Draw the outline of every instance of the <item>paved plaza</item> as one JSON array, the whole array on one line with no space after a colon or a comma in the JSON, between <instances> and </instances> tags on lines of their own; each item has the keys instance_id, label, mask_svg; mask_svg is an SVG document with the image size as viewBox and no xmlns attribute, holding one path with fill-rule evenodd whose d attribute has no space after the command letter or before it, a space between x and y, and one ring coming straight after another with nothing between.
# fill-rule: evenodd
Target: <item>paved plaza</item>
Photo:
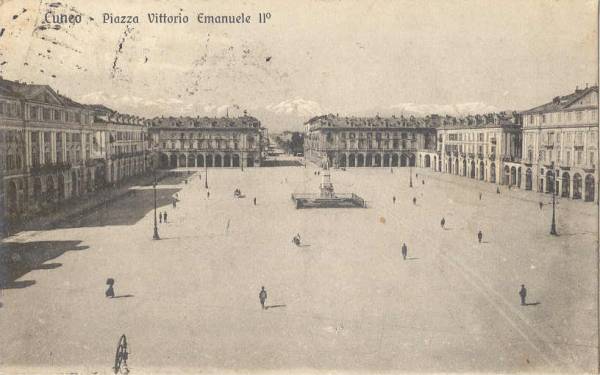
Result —
<instances>
[{"instance_id":1,"label":"paved plaza","mask_svg":"<svg viewBox=\"0 0 600 375\"><path fill-rule=\"evenodd\" d=\"M336 193L356 193L367 201L368 209L295 209L289 195L295 192L317 192L320 179L313 167L289 166L239 169L209 169L209 199L205 187L205 170L196 169L186 185L182 177L165 178L158 186L159 211L168 213L168 224L159 224L160 241L152 241L153 199L152 186L133 186L132 193L74 222L64 223L52 230L23 232L3 241L22 254L17 270L0 269L8 277L0 298L0 373L25 372L36 373L45 367L80 373L111 374L117 340L126 333L130 347L129 367L132 373L206 370L215 373L234 369L321 371L334 370L360 372L517 372L590 372L596 369L596 205L560 199L557 207L558 237L549 236L552 196L503 188L498 196L495 185L413 167L413 188L409 188L409 168L331 170ZM104 298L106 278L115 278L115 299ZM262 285L268 290L267 310L261 309L258 297ZM521 307L518 292L522 283L528 288L527 305ZM297 232L303 239L299 248L290 241ZM402 242L408 246L408 259L401 258ZM245 198L233 198L235 188L240 188ZM170 201L175 193L180 200L174 209ZM476 236L480 229L484 238L479 244Z\"/></svg>"}]
</instances>

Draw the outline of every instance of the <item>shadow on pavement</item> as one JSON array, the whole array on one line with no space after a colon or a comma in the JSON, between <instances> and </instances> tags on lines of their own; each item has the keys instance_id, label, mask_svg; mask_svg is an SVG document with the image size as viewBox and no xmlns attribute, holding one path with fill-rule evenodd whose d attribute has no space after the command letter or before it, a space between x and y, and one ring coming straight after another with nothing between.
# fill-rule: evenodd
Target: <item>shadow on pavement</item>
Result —
<instances>
[{"instance_id":1,"label":"shadow on pavement","mask_svg":"<svg viewBox=\"0 0 600 375\"><path fill-rule=\"evenodd\" d=\"M76 215L69 217L54 225L55 228L95 227L113 225L132 225L136 223L151 211L154 207L154 194L153 189L146 189L142 190L137 190L134 195L126 195L104 203L81 212ZM157 207L159 207L159 211L165 211L160 206L170 205L173 199L173 195L179 191L179 189L161 189L156 190L157 200ZM171 211L171 207L168 207L167 211Z\"/></svg>"},{"instance_id":2,"label":"shadow on pavement","mask_svg":"<svg viewBox=\"0 0 600 375\"><path fill-rule=\"evenodd\" d=\"M284 167L297 166L301 166L303 165L300 161L296 160L266 160L262 163L261 167Z\"/></svg>"},{"instance_id":3,"label":"shadow on pavement","mask_svg":"<svg viewBox=\"0 0 600 375\"><path fill-rule=\"evenodd\" d=\"M525 303L524 306L536 306L542 303L538 302L534 302L532 303Z\"/></svg>"},{"instance_id":4,"label":"shadow on pavement","mask_svg":"<svg viewBox=\"0 0 600 375\"><path fill-rule=\"evenodd\" d=\"M33 270L52 270L63 265L60 263L55 263L43 264L47 261L58 257L68 251L74 251L85 250L89 246L80 246L81 241L38 241L24 243L6 242L0 243L0 289L15 289L24 288L35 284L35 280L29 280L15 281Z\"/></svg>"},{"instance_id":5,"label":"shadow on pavement","mask_svg":"<svg viewBox=\"0 0 600 375\"><path fill-rule=\"evenodd\" d=\"M279 305L275 305L265 306L265 309L276 308L282 307L286 307L286 305L281 304Z\"/></svg>"},{"instance_id":6,"label":"shadow on pavement","mask_svg":"<svg viewBox=\"0 0 600 375\"><path fill-rule=\"evenodd\" d=\"M112 298L112 299L121 298L130 298L135 296L131 294L127 294L125 295L117 295L113 297Z\"/></svg>"}]
</instances>

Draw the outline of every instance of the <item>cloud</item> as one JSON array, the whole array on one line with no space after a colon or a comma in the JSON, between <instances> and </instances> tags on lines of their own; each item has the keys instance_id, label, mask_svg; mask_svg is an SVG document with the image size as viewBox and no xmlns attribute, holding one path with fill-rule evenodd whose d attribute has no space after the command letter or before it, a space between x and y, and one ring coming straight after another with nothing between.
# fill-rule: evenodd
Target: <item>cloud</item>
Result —
<instances>
[{"instance_id":1,"label":"cloud","mask_svg":"<svg viewBox=\"0 0 600 375\"><path fill-rule=\"evenodd\" d=\"M448 104L425 104L405 103L401 103L390 106L390 109L404 114L417 115L439 114L446 115L461 116L471 114L478 114L494 112L500 111L497 107L480 102L466 102L468 103Z\"/></svg>"},{"instance_id":2,"label":"cloud","mask_svg":"<svg viewBox=\"0 0 600 375\"><path fill-rule=\"evenodd\" d=\"M308 117L318 115L325 113L325 112L318 102L297 98L283 101L277 104L270 104L265 107L266 110L280 115L284 115L300 117Z\"/></svg>"}]
</instances>

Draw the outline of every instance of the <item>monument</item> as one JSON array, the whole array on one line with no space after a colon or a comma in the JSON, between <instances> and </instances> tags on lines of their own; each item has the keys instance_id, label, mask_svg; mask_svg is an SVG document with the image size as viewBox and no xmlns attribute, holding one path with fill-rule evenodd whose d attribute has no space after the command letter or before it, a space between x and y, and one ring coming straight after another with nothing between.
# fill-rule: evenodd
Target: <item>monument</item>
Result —
<instances>
[{"instance_id":1,"label":"monument","mask_svg":"<svg viewBox=\"0 0 600 375\"><path fill-rule=\"evenodd\" d=\"M319 194L304 193L298 194L292 194L291 198L294 202L297 209L306 208L366 208L366 202L359 196L353 193L344 193L336 194L331 180L331 175L328 166L322 170L322 177Z\"/></svg>"}]
</instances>

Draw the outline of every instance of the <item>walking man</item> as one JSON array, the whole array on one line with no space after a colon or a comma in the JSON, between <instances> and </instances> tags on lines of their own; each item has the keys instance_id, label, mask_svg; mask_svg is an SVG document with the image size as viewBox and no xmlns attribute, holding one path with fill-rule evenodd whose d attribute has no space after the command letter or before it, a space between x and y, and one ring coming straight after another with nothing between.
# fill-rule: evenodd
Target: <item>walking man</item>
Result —
<instances>
[{"instance_id":1,"label":"walking man","mask_svg":"<svg viewBox=\"0 0 600 375\"><path fill-rule=\"evenodd\" d=\"M482 198L482 194L480 191L479 196L479 200L483 199Z\"/></svg>"},{"instance_id":2,"label":"walking man","mask_svg":"<svg viewBox=\"0 0 600 375\"><path fill-rule=\"evenodd\" d=\"M405 243L403 243L401 250L402 252L403 260L406 260L407 254L407 247Z\"/></svg>"},{"instance_id":3,"label":"walking man","mask_svg":"<svg viewBox=\"0 0 600 375\"><path fill-rule=\"evenodd\" d=\"M543 208L543 202L541 201L540 200L539 205L540 210L544 209Z\"/></svg>"},{"instance_id":4,"label":"walking man","mask_svg":"<svg viewBox=\"0 0 600 375\"><path fill-rule=\"evenodd\" d=\"M413 200L413 205L416 205L416 201L417 201L416 197L413 197L413 198L412 202Z\"/></svg>"},{"instance_id":5,"label":"walking man","mask_svg":"<svg viewBox=\"0 0 600 375\"><path fill-rule=\"evenodd\" d=\"M262 286L259 294L259 298L263 311L266 307L265 306L265 304L267 297L267 293L264 286Z\"/></svg>"},{"instance_id":6,"label":"walking man","mask_svg":"<svg viewBox=\"0 0 600 375\"><path fill-rule=\"evenodd\" d=\"M393 204L395 204L396 200L396 198L397 197L393 196Z\"/></svg>"},{"instance_id":7,"label":"walking man","mask_svg":"<svg viewBox=\"0 0 600 375\"><path fill-rule=\"evenodd\" d=\"M114 283L114 279L110 278L108 278L106 282L106 283L108 286L107 291L106 289L105 296L108 298L114 298L115 295L113 287Z\"/></svg>"},{"instance_id":8,"label":"walking man","mask_svg":"<svg viewBox=\"0 0 600 375\"><path fill-rule=\"evenodd\" d=\"M253 203L256 207L256 197L254 197L253 199Z\"/></svg>"},{"instance_id":9,"label":"walking man","mask_svg":"<svg viewBox=\"0 0 600 375\"><path fill-rule=\"evenodd\" d=\"M519 294L521 300L521 304L522 306L526 305L526 301L527 291L524 285L525 284L522 284L520 289Z\"/></svg>"},{"instance_id":10,"label":"walking man","mask_svg":"<svg viewBox=\"0 0 600 375\"><path fill-rule=\"evenodd\" d=\"M444 229L446 228L444 228L445 224L445 218L442 218L440 223L443 230Z\"/></svg>"},{"instance_id":11,"label":"walking man","mask_svg":"<svg viewBox=\"0 0 600 375\"><path fill-rule=\"evenodd\" d=\"M211 192L207 191L207 199L211 198L210 197L210 193Z\"/></svg>"},{"instance_id":12,"label":"walking man","mask_svg":"<svg viewBox=\"0 0 600 375\"><path fill-rule=\"evenodd\" d=\"M159 223L162 223L163 215L163 214L161 211L159 214Z\"/></svg>"},{"instance_id":13,"label":"walking man","mask_svg":"<svg viewBox=\"0 0 600 375\"><path fill-rule=\"evenodd\" d=\"M480 229L477 235L479 244L480 243L481 243L483 235L482 236L482 232Z\"/></svg>"},{"instance_id":14,"label":"walking man","mask_svg":"<svg viewBox=\"0 0 600 375\"><path fill-rule=\"evenodd\" d=\"M167 212L165 211L163 215L164 223L167 223Z\"/></svg>"}]
</instances>

